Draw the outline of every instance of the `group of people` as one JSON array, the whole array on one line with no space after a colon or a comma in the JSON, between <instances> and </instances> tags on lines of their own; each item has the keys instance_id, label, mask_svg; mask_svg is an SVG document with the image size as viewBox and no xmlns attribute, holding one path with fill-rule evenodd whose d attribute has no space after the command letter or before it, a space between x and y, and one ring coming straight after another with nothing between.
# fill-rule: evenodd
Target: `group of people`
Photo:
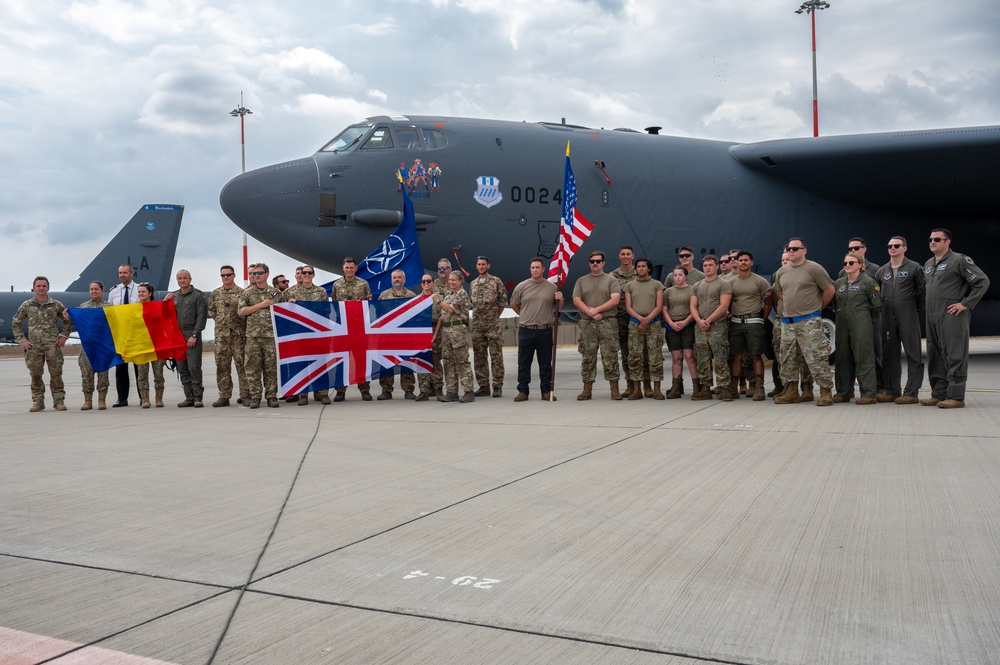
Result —
<instances>
[{"instance_id":1,"label":"group of people","mask_svg":"<svg viewBox=\"0 0 1000 665\"><path fill-rule=\"evenodd\" d=\"M677 250L678 263L662 283L652 277L652 263L627 246L619 249L619 267L605 274L605 253L595 250L588 255L589 272L573 286L572 301L579 315L579 346L583 389L577 400L592 400L599 353L612 400L675 399L684 395L684 367L690 373L693 400L733 400L744 394L758 402L770 395L778 405L814 401L821 407L853 399L856 380L862 405L890 402L954 408L965 406L970 312L989 287L989 279L969 257L951 251L951 231L935 228L928 242L933 256L922 267L906 257L906 239L895 235L887 244L890 261L881 267L867 261L865 240L852 238L836 281L820 265L808 259L805 239L792 237L783 248L782 267L767 280L753 272L754 255L745 249L701 257L701 269L694 268L694 249L684 245ZM433 372L416 376L404 370L399 377L404 399L467 403L484 396L501 397L504 379L500 314L508 305L519 315L516 403L529 400L532 364L537 361L541 399L552 401L553 330L564 298L558 287L546 278L546 260L536 256L529 261L530 277L516 285L509 298L503 281L491 274L489 257L478 256L477 273L466 291L464 274L445 259L437 261L437 277L421 276L421 295L433 297ZM230 407L234 391L233 366L240 386L237 402L253 409L279 406L276 350L270 307L278 302L329 301L326 289L313 283L316 269L307 265L296 268L294 286L281 275L269 282L269 266L260 263L249 266L251 284L245 289L235 285L235 270L227 264L220 269L221 285L208 295L193 287L189 271L177 271L177 289L164 296L176 304L179 325L187 344L186 358L177 363L185 397L177 407L203 407L202 336L208 318L215 320L215 358L219 396L212 407ZM66 410L61 350L73 327L63 304L48 297L48 279L38 276L33 283L34 297L22 304L13 322L14 336L24 349L31 380L32 412L44 409L43 367L48 363L54 409ZM84 308L152 301L154 286L134 283L132 267L121 265L118 283L104 300L104 285L95 280ZM163 359L134 367L142 408L163 407ZM369 283L356 275L357 262L349 256L342 263L343 278L332 285L333 301L372 299ZM79 355L85 410L92 410L95 388L100 411L106 408L108 372L95 373L84 352ZM764 395L765 320L774 314L774 390ZM926 308L929 398L917 398L923 377L918 313ZM835 373L829 365L830 344L820 321L827 306L837 310ZM379 299L414 298L403 271L397 270ZM128 406L129 366L116 366L117 407ZM381 378L378 400L393 399L395 376ZM671 387L664 394L664 340L670 353ZM373 400L369 382L357 384L363 401ZM907 385L901 386L900 347L907 362ZM331 404L329 390L315 391L314 401ZM286 399L303 406L310 404L307 392ZM153 366L155 397L150 400L148 372ZM332 403L346 400L346 388L337 388ZM621 391L621 371L628 382ZM27 338L21 327L28 320Z\"/></svg>"},{"instance_id":2,"label":"group of people","mask_svg":"<svg viewBox=\"0 0 1000 665\"><path fill-rule=\"evenodd\" d=\"M836 281L818 264L807 259L808 248L804 238L792 237L783 248L782 265L769 281L753 273L753 253L737 249L718 257L711 254L701 257L701 270L694 269L692 247L678 248L678 264L662 284L650 276L652 265L646 258L635 260L632 247L621 247L618 268L606 275L604 253L596 250L588 256L590 272L574 286L573 301L580 315L583 390L576 399L592 399L598 350L612 399L675 399L683 394L683 369L686 362L693 385L692 400L733 400L742 393L759 402L771 396L778 405L814 401L821 407L851 401L856 381L860 395L854 403L864 405L889 402L961 409L965 404L971 310L989 289L989 278L970 257L951 251L951 231L941 228L932 231L928 243L933 256L922 266L906 258L907 240L894 235L886 245L891 260L881 267L866 260L867 245L863 238L852 238ZM773 332L775 390L764 394L765 322L774 311L776 319ZM918 311L926 308L929 398L918 398L924 372ZM823 310L829 306L836 311L835 373L830 366L831 345L822 325ZM672 358L672 386L667 394L662 393L664 337ZM907 361L907 385L901 386L901 347ZM620 391L620 366L627 374L627 389ZM818 399L813 392L814 382L820 387Z\"/></svg>"}]
</instances>

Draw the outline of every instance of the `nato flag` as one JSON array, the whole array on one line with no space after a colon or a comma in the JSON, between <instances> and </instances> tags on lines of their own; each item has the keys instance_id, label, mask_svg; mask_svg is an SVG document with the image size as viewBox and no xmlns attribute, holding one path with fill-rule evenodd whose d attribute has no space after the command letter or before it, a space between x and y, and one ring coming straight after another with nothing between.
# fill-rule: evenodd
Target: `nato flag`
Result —
<instances>
[{"instance_id":1,"label":"nato flag","mask_svg":"<svg viewBox=\"0 0 1000 665\"><path fill-rule=\"evenodd\" d=\"M382 292L391 288L391 273L395 270L403 270L406 274L406 286L419 292L420 277L424 274L419 248L413 205L406 188L402 186L403 208L403 219L393 233L386 239L381 246L368 255L358 266L357 276L367 281L375 299Z\"/></svg>"}]
</instances>

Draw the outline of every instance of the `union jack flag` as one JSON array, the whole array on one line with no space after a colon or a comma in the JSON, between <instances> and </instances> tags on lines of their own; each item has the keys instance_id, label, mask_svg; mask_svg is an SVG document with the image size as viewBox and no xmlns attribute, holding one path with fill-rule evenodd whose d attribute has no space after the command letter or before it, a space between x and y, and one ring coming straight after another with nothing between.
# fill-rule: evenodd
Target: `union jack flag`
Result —
<instances>
[{"instance_id":1,"label":"union jack flag","mask_svg":"<svg viewBox=\"0 0 1000 665\"><path fill-rule=\"evenodd\" d=\"M548 280L553 282L558 286L563 286L568 276L570 262L575 253L579 250L583 243L591 234L595 224L590 222L576 209L577 191L575 179L570 162L568 141L567 145L562 204L563 204L558 245L550 264L548 276Z\"/></svg>"},{"instance_id":2,"label":"union jack flag","mask_svg":"<svg viewBox=\"0 0 1000 665\"><path fill-rule=\"evenodd\" d=\"M432 373L432 335L431 310L433 303L432 296L419 296L414 298L399 300L280 303L272 306L279 375L279 395L284 397L307 392L363 383L399 372L403 368L418 373Z\"/></svg>"}]
</instances>

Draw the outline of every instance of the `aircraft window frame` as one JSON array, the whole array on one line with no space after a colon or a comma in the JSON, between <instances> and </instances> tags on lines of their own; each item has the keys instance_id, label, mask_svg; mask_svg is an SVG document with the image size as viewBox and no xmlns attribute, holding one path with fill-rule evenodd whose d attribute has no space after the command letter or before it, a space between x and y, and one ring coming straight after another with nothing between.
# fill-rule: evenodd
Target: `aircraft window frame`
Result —
<instances>
[{"instance_id":1,"label":"aircraft window frame","mask_svg":"<svg viewBox=\"0 0 1000 665\"><path fill-rule=\"evenodd\" d=\"M395 147L391 130L389 126L383 125L379 125L361 145L361 150L387 150Z\"/></svg>"},{"instance_id":2,"label":"aircraft window frame","mask_svg":"<svg viewBox=\"0 0 1000 665\"><path fill-rule=\"evenodd\" d=\"M405 126L398 125L393 128L395 132L397 141L399 145L400 149L415 150L423 150L423 144L420 134L420 130L415 126L411 125Z\"/></svg>"},{"instance_id":3,"label":"aircraft window frame","mask_svg":"<svg viewBox=\"0 0 1000 665\"><path fill-rule=\"evenodd\" d=\"M436 128L430 127L419 127L422 142L427 150L433 150L445 148L448 144L448 136L442 131Z\"/></svg>"},{"instance_id":4,"label":"aircraft window frame","mask_svg":"<svg viewBox=\"0 0 1000 665\"><path fill-rule=\"evenodd\" d=\"M360 123L354 125L348 126L321 148L321 152L344 152L352 150L368 133L371 128L371 123Z\"/></svg>"}]
</instances>

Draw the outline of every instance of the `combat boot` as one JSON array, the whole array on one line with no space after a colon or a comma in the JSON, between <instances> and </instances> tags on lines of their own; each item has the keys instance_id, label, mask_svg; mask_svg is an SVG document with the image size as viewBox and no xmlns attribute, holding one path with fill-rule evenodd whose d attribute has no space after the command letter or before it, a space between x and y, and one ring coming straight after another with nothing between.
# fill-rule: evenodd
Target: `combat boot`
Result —
<instances>
[{"instance_id":1,"label":"combat boot","mask_svg":"<svg viewBox=\"0 0 1000 665\"><path fill-rule=\"evenodd\" d=\"M372 401L372 396L369 390L362 390L361 392L361 396L363 401Z\"/></svg>"},{"instance_id":2,"label":"combat boot","mask_svg":"<svg viewBox=\"0 0 1000 665\"><path fill-rule=\"evenodd\" d=\"M764 376L762 375L756 375L754 383L754 391L752 395L753 401L765 401L764 384Z\"/></svg>"},{"instance_id":3,"label":"combat boot","mask_svg":"<svg viewBox=\"0 0 1000 665\"><path fill-rule=\"evenodd\" d=\"M139 390L140 398L140 404L141 408L146 409L150 408L151 405L149 399L149 390L148 389L144 390Z\"/></svg>"},{"instance_id":4,"label":"combat boot","mask_svg":"<svg viewBox=\"0 0 1000 665\"><path fill-rule=\"evenodd\" d=\"M832 406L833 402L832 396L832 392L830 388L826 388L820 387L820 396L816 403L817 406Z\"/></svg>"},{"instance_id":5,"label":"combat boot","mask_svg":"<svg viewBox=\"0 0 1000 665\"><path fill-rule=\"evenodd\" d=\"M84 403L81 407L81 411L87 411L92 409L92 402L93 392L84 392Z\"/></svg>"},{"instance_id":6,"label":"combat boot","mask_svg":"<svg viewBox=\"0 0 1000 665\"><path fill-rule=\"evenodd\" d=\"M730 383L724 386L720 386L718 394L719 398L723 401L730 402L738 399L740 395L737 381L731 381Z\"/></svg>"},{"instance_id":7,"label":"combat boot","mask_svg":"<svg viewBox=\"0 0 1000 665\"><path fill-rule=\"evenodd\" d=\"M619 390L619 380L613 380L609 381L611 394L611 399L618 401L622 400L623 398ZM641 390L638 383L635 388L636 393Z\"/></svg>"},{"instance_id":8,"label":"combat boot","mask_svg":"<svg viewBox=\"0 0 1000 665\"><path fill-rule=\"evenodd\" d=\"M309 399L308 394L303 393L303 394L298 395L297 404L299 406L305 406L309 404Z\"/></svg>"},{"instance_id":9,"label":"combat boot","mask_svg":"<svg viewBox=\"0 0 1000 665\"><path fill-rule=\"evenodd\" d=\"M800 402L810 402L814 400L813 381L806 381L802 383L801 397Z\"/></svg>"},{"instance_id":10,"label":"combat boot","mask_svg":"<svg viewBox=\"0 0 1000 665\"><path fill-rule=\"evenodd\" d=\"M592 399L592 395L593 381L585 381L583 385L583 391L577 396L577 400L580 401L588 400Z\"/></svg>"},{"instance_id":11,"label":"combat boot","mask_svg":"<svg viewBox=\"0 0 1000 665\"><path fill-rule=\"evenodd\" d=\"M773 389L766 394L766 397L774 397L782 393L784 389L784 384L780 383L780 378L778 383L776 383Z\"/></svg>"},{"instance_id":12,"label":"combat boot","mask_svg":"<svg viewBox=\"0 0 1000 665\"><path fill-rule=\"evenodd\" d=\"M652 398L659 400L664 400L665 396L661 390L661 381L654 381L653 384Z\"/></svg>"},{"instance_id":13,"label":"combat boot","mask_svg":"<svg viewBox=\"0 0 1000 665\"><path fill-rule=\"evenodd\" d=\"M100 391L98 394L98 410L106 410L107 406L106 401L107 391Z\"/></svg>"},{"instance_id":14,"label":"combat boot","mask_svg":"<svg viewBox=\"0 0 1000 665\"><path fill-rule=\"evenodd\" d=\"M702 383L699 379L696 383L696 387L691 396L692 401L712 400L712 394L707 383Z\"/></svg>"},{"instance_id":15,"label":"combat boot","mask_svg":"<svg viewBox=\"0 0 1000 665\"><path fill-rule=\"evenodd\" d=\"M459 400L460 403L470 403L475 401L475 393L471 391L466 391L463 395Z\"/></svg>"},{"instance_id":16,"label":"combat boot","mask_svg":"<svg viewBox=\"0 0 1000 665\"><path fill-rule=\"evenodd\" d=\"M634 381L630 379L627 379L627 386L626 390L622 394L623 398L630 399L632 395L636 388L636 385Z\"/></svg>"},{"instance_id":17,"label":"combat boot","mask_svg":"<svg viewBox=\"0 0 1000 665\"><path fill-rule=\"evenodd\" d=\"M741 375L738 381L738 395L746 395L748 391L747 382L745 377Z\"/></svg>"},{"instance_id":18,"label":"combat boot","mask_svg":"<svg viewBox=\"0 0 1000 665\"><path fill-rule=\"evenodd\" d=\"M476 392L475 390L474 396L481 397L486 397L490 396L491 392L489 386L481 386Z\"/></svg>"},{"instance_id":19,"label":"combat boot","mask_svg":"<svg viewBox=\"0 0 1000 665\"><path fill-rule=\"evenodd\" d=\"M32 404L28 412L39 412L45 409L44 401L37 401Z\"/></svg>"},{"instance_id":20,"label":"combat boot","mask_svg":"<svg viewBox=\"0 0 1000 665\"><path fill-rule=\"evenodd\" d=\"M158 408L164 408L163 398L164 388L155 388L155 406Z\"/></svg>"},{"instance_id":21,"label":"combat boot","mask_svg":"<svg viewBox=\"0 0 1000 665\"><path fill-rule=\"evenodd\" d=\"M640 386L637 383L632 391L626 398L624 393L622 397L628 400L640 400L644 398L644 393Z\"/></svg>"},{"instance_id":22,"label":"combat boot","mask_svg":"<svg viewBox=\"0 0 1000 665\"><path fill-rule=\"evenodd\" d=\"M59 402L55 402L53 406L55 410L60 411L66 411L67 409L63 401L57 401Z\"/></svg>"},{"instance_id":23,"label":"combat boot","mask_svg":"<svg viewBox=\"0 0 1000 665\"><path fill-rule=\"evenodd\" d=\"M774 397L774 402L777 404L790 404L799 403L802 401L798 390L798 386L792 382L788 382L785 386L783 391L778 395Z\"/></svg>"},{"instance_id":24,"label":"combat boot","mask_svg":"<svg viewBox=\"0 0 1000 665\"><path fill-rule=\"evenodd\" d=\"M682 396L683 392L683 379L680 377L673 379L672 385L670 391L666 394L666 399L678 399Z\"/></svg>"},{"instance_id":25,"label":"combat boot","mask_svg":"<svg viewBox=\"0 0 1000 665\"><path fill-rule=\"evenodd\" d=\"M653 392L650 379L643 379L643 392L644 396L648 398L653 396Z\"/></svg>"}]
</instances>

